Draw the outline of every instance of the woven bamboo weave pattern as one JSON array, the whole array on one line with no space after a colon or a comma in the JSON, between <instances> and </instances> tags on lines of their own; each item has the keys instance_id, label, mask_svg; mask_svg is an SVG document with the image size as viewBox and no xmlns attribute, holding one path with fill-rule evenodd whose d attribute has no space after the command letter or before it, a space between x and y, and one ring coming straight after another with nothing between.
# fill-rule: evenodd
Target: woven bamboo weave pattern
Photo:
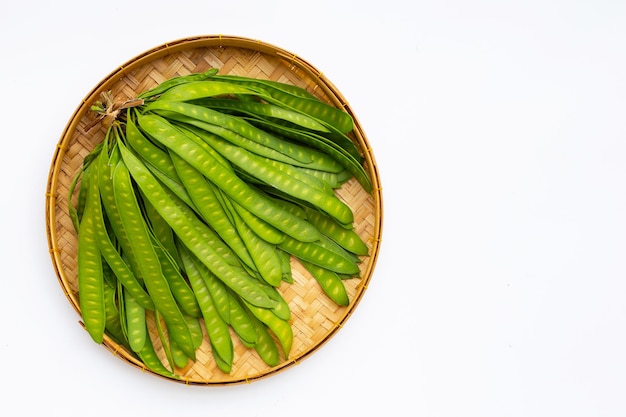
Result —
<instances>
[{"instance_id":1,"label":"woven bamboo weave pattern","mask_svg":"<svg viewBox=\"0 0 626 417\"><path fill-rule=\"evenodd\" d=\"M162 46L137 57L111 74L92 91L79 106L67 126L57 148L51 167L46 198L46 210L49 245L54 266L61 285L73 307L79 313L77 277L77 237L68 212L68 194L72 180L81 167L84 157L95 145L103 140L106 130L101 124L94 124L95 115L88 109L101 92L110 91L117 102L127 100L171 77L218 68L221 74L231 74L285 82L305 88L323 100L350 111L349 107L339 92L311 66L294 55L275 47L256 41L236 37L208 36L185 39ZM362 278L345 281L351 303L349 307L339 307L326 297L315 280L296 261L292 260L294 284L283 283L279 289L292 310L293 348L289 358L283 358L278 366L270 369L258 356L255 351L242 345L234 334L235 357L231 374L225 374L215 365L206 336L197 354L197 360L183 369L176 370L181 382L192 384L228 384L245 383L274 374L295 364L325 344L346 321L363 295L374 269L381 239L382 217L381 189L377 169L366 138L354 116L356 128L351 135L363 153L374 190L370 195L353 179L337 191L339 197L351 207L355 215L355 229L370 248L370 254L360 265ZM144 368L130 353L107 338L103 344L122 359L139 368ZM160 346L155 324L151 321L149 325L150 337ZM164 360L165 355L162 349L156 352Z\"/></svg>"}]
</instances>

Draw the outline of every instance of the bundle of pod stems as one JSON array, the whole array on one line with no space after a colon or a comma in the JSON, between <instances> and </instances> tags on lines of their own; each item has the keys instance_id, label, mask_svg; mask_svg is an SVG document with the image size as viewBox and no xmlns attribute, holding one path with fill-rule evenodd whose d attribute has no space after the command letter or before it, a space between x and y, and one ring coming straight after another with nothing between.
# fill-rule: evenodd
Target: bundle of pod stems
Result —
<instances>
[{"instance_id":1,"label":"bundle of pod stems","mask_svg":"<svg viewBox=\"0 0 626 417\"><path fill-rule=\"evenodd\" d=\"M346 307L350 302L343 280L359 278L359 264L369 249L354 229L354 216L351 208L338 198L335 190L354 177L367 192L371 192L371 184L357 147L347 134L355 127L351 115L316 98L304 89L289 84L232 75L220 75L214 70L171 78L120 106L107 99L91 107L107 125L106 136L86 157L70 188L70 213L78 235L78 280L79 304L84 326L94 341L102 344L105 334L136 357L152 372L177 379L176 371L189 365L207 334L215 364L225 373L231 373L234 356L233 336L248 348L253 349L266 364L273 367L289 357L293 339L290 307L277 288L294 283L291 259L296 259L320 285L323 295ZM159 340L151 339L148 323L155 322ZM162 347L165 360L156 354Z\"/></svg>"}]
</instances>

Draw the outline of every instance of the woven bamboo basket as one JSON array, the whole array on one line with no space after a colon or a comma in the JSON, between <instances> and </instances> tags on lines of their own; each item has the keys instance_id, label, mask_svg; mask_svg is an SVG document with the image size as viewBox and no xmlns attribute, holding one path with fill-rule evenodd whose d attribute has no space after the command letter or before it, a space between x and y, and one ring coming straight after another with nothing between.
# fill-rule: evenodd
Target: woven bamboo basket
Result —
<instances>
[{"instance_id":1,"label":"woven bamboo basket","mask_svg":"<svg viewBox=\"0 0 626 417\"><path fill-rule=\"evenodd\" d=\"M81 166L84 156L98 143L103 140L106 129L99 125L87 130L96 118L89 106L99 99L102 92L110 91L117 102L127 100L171 77L218 68L221 74L234 74L289 83L305 88L323 100L347 111L355 120L355 129L350 135L361 151L373 185L373 193L366 193L354 179L347 183L336 192L353 210L355 217L355 229L370 248L370 256L362 258L360 278L347 280L346 285L351 302L348 307L339 307L326 297L315 280L296 261L292 260L294 284L284 283L279 289L292 310L293 346L289 358L282 358L280 365L271 368L261 360L253 349L248 349L234 336L235 356L231 374L225 374L216 366L206 337L197 354L197 360L176 371L181 379L170 379L188 384L207 385L221 385L246 383L275 374L303 360L322 346L344 325L359 303L373 274L379 251L382 229L382 198L379 174L371 148L357 118L340 92L314 67L295 54L257 40L228 36L217 35L186 38L159 46L140 55L121 66L96 85L77 108L65 128L54 154L49 174L46 198L46 224L50 253L57 277L66 296L80 317L77 281L77 237L68 213L68 192L71 181ZM129 352L105 336L103 345L119 358L138 368L150 372L147 368ZM151 338L158 340L156 326L149 326ZM162 349L157 352L164 361L165 355Z\"/></svg>"}]
</instances>

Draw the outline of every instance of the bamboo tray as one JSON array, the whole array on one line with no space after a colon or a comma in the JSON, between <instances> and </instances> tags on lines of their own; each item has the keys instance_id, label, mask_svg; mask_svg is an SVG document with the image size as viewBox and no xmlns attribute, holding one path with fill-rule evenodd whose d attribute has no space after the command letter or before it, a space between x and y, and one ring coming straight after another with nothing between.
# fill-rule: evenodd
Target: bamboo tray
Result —
<instances>
[{"instance_id":1,"label":"bamboo tray","mask_svg":"<svg viewBox=\"0 0 626 417\"><path fill-rule=\"evenodd\" d=\"M371 148L357 118L340 92L318 70L295 54L257 40L228 36L216 35L187 38L162 45L143 53L121 66L96 85L77 108L66 126L55 150L49 174L46 197L46 221L48 242L52 260L59 282L69 301L80 317L77 283L77 237L68 213L68 189L86 154L104 138L105 128L99 125L85 132L95 117L89 106L99 99L102 92L111 91L115 100L127 100L171 77L218 68L221 74L232 74L286 82L305 88L323 100L347 111L355 120L355 129L350 135L361 151L373 185L373 193L367 194L353 178L336 192L353 210L355 217L355 229L370 248L370 255L361 262L361 278L345 281L351 302L348 307L339 307L327 298L316 282L297 262L292 260L294 283L282 285L279 289L291 307L294 339L290 357L274 367L269 367L258 357L253 349L245 348L234 336L235 356L231 373L226 375L216 366L210 352L210 345L206 337L197 354L197 361L175 371L181 378L171 380L189 384L206 385L221 385L246 383L275 374L300 362L325 344L346 322L362 298L372 276L380 248L382 228L382 196L379 175ZM105 336L103 345L119 358L138 368L148 371L132 354ZM152 326L149 334L156 340L156 327ZM157 352L163 360L165 356L162 350Z\"/></svg>"}]
</instances>

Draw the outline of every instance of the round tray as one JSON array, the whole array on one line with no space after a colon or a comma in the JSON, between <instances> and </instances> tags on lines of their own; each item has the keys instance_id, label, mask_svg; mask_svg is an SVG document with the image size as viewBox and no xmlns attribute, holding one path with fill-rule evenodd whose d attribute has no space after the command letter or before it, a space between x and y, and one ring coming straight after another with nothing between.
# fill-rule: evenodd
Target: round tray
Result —
<instances>
[{"instance_id":1,"label":"round tray","mask_svg":"<svg viewBox=\"0 0 626 417\"><path fill-rule=\"evenodd\" d=\"M231 373L227 375L218 369L210 353L210 345L206 337L198 353L196 361L176 371L181 379L170 379L188 384L217 385L245 383L277 373L301 361L326 343L345 323L359 303L372 276L380 247L382 227L382 198L379 175L372 151L358 120L342 95L318 70L295 54L257 40L229 36L215 35L186 38L159 46L136 57L120 67L95 86L78 107L67 124L54 154L48 179L46 199L46 220L49 248L54 267L62 288L71 304L80 316L77 282L77 237L68 213L68 192L72 179L81 166L84 156L104 138L105 128L99 125L87 130L96 117L90 109L103 92L111 91L115 100L127 100L171 77L218 68L220 74L232 74L284 82L303 87L323 100L347 111L354 118L355 128L350 135L361 151L372 182L373 191L369 194L353 179L336 192L353 210L355 217L355 229L370 249L370 255L361 262L361 278L345 281L351 303L346 307L339 307L326 297L315 280L297 262L292 260L294 283L282 285L279 289L292 310L293 345L290 357L274 367L269 367L257 356L255 350L244 347L234 336L235 356ZM145 371L150 371L128 351L105 336L103 345L120 358ZM155 325L150 330L151 337L158 338ZM161 358L165 358L164 351L157 351Z\"/></svg>"}]
</instances>

